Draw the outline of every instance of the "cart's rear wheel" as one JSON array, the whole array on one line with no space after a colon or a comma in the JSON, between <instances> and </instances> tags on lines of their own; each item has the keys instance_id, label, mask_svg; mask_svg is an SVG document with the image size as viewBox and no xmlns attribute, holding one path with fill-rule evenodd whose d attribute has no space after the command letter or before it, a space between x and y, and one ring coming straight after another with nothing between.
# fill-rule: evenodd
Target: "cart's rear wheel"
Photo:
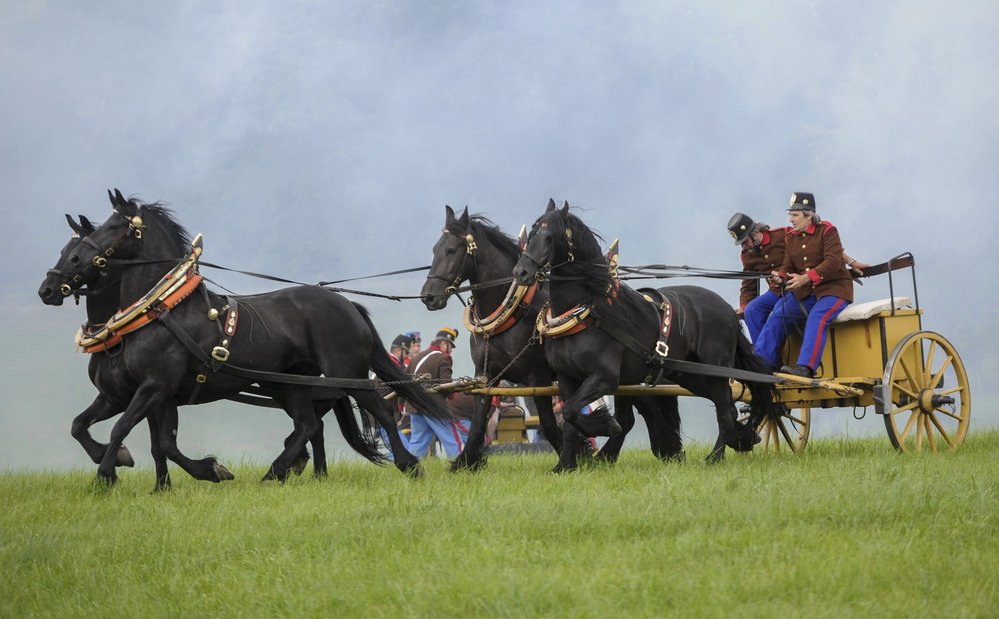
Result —
<instances>
[{"instance_id":1,"label":"cart's rear wheel","mask_svg":"<svg viewBox=\"0 0 999 619\"><path fill-rule=\"evenodd\" d=\"M887 432L893 446L904 452L928 450L935 451L955 450L964 442L969 426L971 407L971 394L964 365L951 343L937 333L925 331L910 334L898 344L886 364L883 385L890 388L891 402L885 402L884 419Z\"/></svg>"},{"instance_id":2,"label":"cart's rear wheel","mask_svg":"<svg viewBox=\"0 0 999 619\"><path fill-rule=\"evenodd\" d=\"M778 453L787 452L799 453L803 451L808 441L810 429L810 407L786 410L778 420L764 419L757 427L757 432L762 440L756 448L765 451Z\"/></svg>"}]
</instances>

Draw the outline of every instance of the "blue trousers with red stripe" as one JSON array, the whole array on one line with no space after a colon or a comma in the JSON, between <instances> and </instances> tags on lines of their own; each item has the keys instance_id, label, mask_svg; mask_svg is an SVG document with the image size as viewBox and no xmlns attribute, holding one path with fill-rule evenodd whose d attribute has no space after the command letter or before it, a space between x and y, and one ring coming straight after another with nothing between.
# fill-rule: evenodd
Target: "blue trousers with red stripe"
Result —
<instances>
[{"instance_id":1,"label":"blue trousers with red stripe","mask_svg":"<svg viewBox=\"0 0 999 619\"><path fill-rule=\"evenodd\" d=\"M797 362L815 370L820 363L827 336L828 326L850 303L842 298L827 296L818 299L812 294L798 302L791 293L786 293L775 305L754 344L755 351L775 368L779 368L781 364L780 353L789 332L804 321L805 325L802 347ZM807 321L802 311L802 307L807 314Z\"/></svg>"},{"instance_id":2,"label":"blue trousers with red stripe","mask_svg":"<svg viewBox=\"0 0 999 619\"><path fill-rule=\"evenodd\" d=\"M781 298L779 295L768 289L765 293L748 303L744 311L744 319L752 342L756 342L763 327L772 312L774 307Z\"/></svg>"},{"instance_id":3,"label":"blue trousers with red stripe","mask_svg":"<svg viewBox=\"0 0 999 619\"><path fill-rule=\"evenodd\" d=\"M431 442L435 435L439 440L448 458L454 459L462 450L467 439L468 429L467 421L461 420L441 420L429 417L419 413L411 413L411 432L407 448L411 453L419 458L425 457Z\"/></svg>"}]
</instances>

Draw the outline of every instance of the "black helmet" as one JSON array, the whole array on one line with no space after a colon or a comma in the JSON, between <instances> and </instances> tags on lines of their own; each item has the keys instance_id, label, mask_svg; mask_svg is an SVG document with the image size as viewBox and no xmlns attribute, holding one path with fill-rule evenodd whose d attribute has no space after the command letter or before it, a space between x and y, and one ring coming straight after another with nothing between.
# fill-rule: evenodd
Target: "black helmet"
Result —
<instances>
[{"instance_id":1,"label":"black helmet","mask_svg":"<svg viewBox=\"0 0 999 619\"><path fill-rule=\"evenodd\" d=\"M411 343L411 338L405 335L399 334L392 342L391 347L393 348L397 347L408 351Z\"/></svg>"},{"instance_id":2,"label":"black helmet","mask_svg":"<svg viewBox=\"0 0 999 619\"><path fill-rule=\"evenodd\" d=\"M791 194L789 211L796 210L815 212L816 208L815 199L813 193L801 192L795 192Z\"/></svg>"},{"instance_id":3,"label":"black helmet","mask_svg":"<svg viewBox=\"0 0 999 619\"><path fill-rule=\"evenodd\" d=\"M738 212L733 215L728 224L728 230L730 234L735 240L736 245L742 244L750 234L755 226L755 222L748 216Z\"/></svg>"}]
</instances>

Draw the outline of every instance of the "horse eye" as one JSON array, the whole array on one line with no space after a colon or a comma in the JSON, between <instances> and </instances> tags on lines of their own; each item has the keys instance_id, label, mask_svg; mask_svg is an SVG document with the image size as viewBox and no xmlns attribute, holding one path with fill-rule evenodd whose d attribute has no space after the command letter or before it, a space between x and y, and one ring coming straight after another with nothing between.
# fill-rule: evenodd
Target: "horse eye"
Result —
<instances>
[{"instance_id":1,"label":"horse eye","mask_svg":"<svg viewBox=\"0 0 999 619\"><path fill-rule=\"evenodd\" d=\"M446 254L449 255L453 255L456 253L456 249L452 247L450 247L446 249Z\"/></svg>"},{"instance_id":2,"label":"horse eye","mask_svg":"<svg viewBox=\"0 0 999 619\"><path fill-rule=\"evenodd\" d=\"M78 255L74 254L70 257L70 263L74 265L78 265L80 262L80 258Z\"/></svg>"}]
</instances>

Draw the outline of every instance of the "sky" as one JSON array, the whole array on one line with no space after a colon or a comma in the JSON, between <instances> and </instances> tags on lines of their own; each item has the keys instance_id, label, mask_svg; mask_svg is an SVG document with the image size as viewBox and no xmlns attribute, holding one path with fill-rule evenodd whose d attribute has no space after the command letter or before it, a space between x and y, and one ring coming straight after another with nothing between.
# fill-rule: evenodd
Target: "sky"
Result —
<instances>
[{"instance_id":1,"label":"sky","mask_svg":"<svg viewBox=\"0 0 999 619\"><path fill-rule=\"evenodd\" d=\"M972 429L999 426L995 241L999 187L999 85L994 69L999 52L999 3L888 0L881 2L214 2L0 2L0 199L5 231L0 250L0 329L6 344L0 363L0 469L57 469L90 465L69 433L71 421L97 395L86 374L87 357L74 351L73 334L86 317L81 306L44 307L35 291L70 233L62 214L85 214L97 222L109 215L108 187L147 201L165 201L189 230L205 234L205 261L305 282L356 277L429 264L447 205L486 215L512 234L541 215L549 198L568 201L606 240L621 239L621 264L667 263L731 269L740 263L724 225L737 210L774 225L784 225L791 191L814 192L820 216L838 226L848 253L872 264L907 251L915 254L923 327L948 337L968 367L974 402ZM180 443L190 456L213 452L234 461L269 462L290 427L282 413L224 403L182 409ZM461 325L460 305L432 314L418 302L351 297L368 306L386 343L398 332ZM886 436L872 411L860 422L843 410L821 412L820 432ZM688 441L709 440L715 423L707 404L693 400L681 404ZM424 279L419 273L351 283L360 290L416 295ZM274 289L273 283L206 270L211 280L240 294ZM127 442L146 467L148 439L139 426ZM857 289L858 302L888 296L881 281ZM472 374L464 332L459 342L456 374ZM738 303L737 283L705 281L704 285ZM111 424L95 426L95 435L105 440Z\"/></svg>"}]
</instances>

